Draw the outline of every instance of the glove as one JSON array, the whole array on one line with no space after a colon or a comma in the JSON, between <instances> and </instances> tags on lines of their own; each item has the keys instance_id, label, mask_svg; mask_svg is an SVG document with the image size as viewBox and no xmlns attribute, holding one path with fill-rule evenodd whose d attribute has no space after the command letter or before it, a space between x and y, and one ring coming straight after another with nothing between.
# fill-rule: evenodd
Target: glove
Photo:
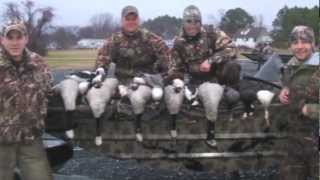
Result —
<instances>
[{"instance_id":1,"label":"glove","mask_svg":"<svg viewBox=\"0 0 320 180\"><path fill-rule=\"evenodd\" d=\"M95 72L96 75L105 75L105 71L104 68L100 67L101 68L97 68Z\"/></svg>"}]
</instances>

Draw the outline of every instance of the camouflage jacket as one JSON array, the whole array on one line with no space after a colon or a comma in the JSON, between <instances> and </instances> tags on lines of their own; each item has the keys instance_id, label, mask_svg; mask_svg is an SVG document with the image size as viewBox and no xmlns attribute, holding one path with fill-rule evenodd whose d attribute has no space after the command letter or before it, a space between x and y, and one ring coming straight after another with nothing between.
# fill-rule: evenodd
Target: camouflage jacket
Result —
<instances>
[{"instance_id":1,"label":"camouflage jacket","mask_svg":"<svg viewBox=\"0 0 320 180\"><path fill-rule=\"evenodd\" d=\"M305 120L306 117L302 116L302 109L305 104L313 106L319 103L319 79L318 75L319 68L318 66L304 65L298 66L290 66L293 72L288 81L287 86L290 91L289 95L290 103L289 121L290 133L309 133L313 131L318 126L316 121Z\"/></svg>"},{"instance_id":2,"label":"camouflage jacket","mask_svg":"<svg viewBox=\"0 0 320 180\"><path fill-rule=\"evenodd\" d=\"M287 72L286 73L283 77L283 82L284 86L288 86L291 84L292 87L292 80L297 79L298 74L307 74L308 76L306 82L308 82L309 83L303 85L301 89L302 93L305 93L305 99L308 113L308 117L312 119L318 119L319 117L319 112L320 108L319 103L319 96L320 82L319 61L319 54L320 53L316 52L306 61L302 62L298 60L294 57L292 57L285 68ZM310 69L313 67L312 69L317 69L315 73L314 70L308 70L311 72L309 73L300 73L306 71L305 69ZM312 72L314 72L314 75L310 74ZM296 71L297 68L300 71ZM305 87L306 89L308 91L305 91Z\"/></svg>"},{"instance_id":3,"label":"camouflage jacket","mask_svg":"<svg viewBox=\"0 0 320 180\"><path fill-rule=\"evenodd\" d=\"M211 59L213 62L221 60L225 62L228 60L235 59L237 54L237 50L232 41L225 33L219 30L211 28L202 28L200 34L193 38L187 37L183 32L179 36L175 38L174 43L171 54L172 56L172 62L170 65L170 72L188 73L192 76L199 76L202 78L212 76L212 72L206 73L200 72L199 67L204 60ZM214 69L215 67L211 67Z\"/></svg>"},{"instance_id":4,"label":"camouflage jacket","mask_svg":"<svg viewBox=\"0 0 320 180\"><path fill-rule=\"evenodd\" d=\"M109 38L105 42L103 46L98 51L98 56L96 62L96 67L102 67L107 68L110 62L115 62L117 66L116 74L119 76L127 76L132 77L136 72L150 73L154 73L167 71L169 60L169 49L164 42L162 38L152 33L145 29L138 29L138 31L133 34L128 35L122 31L114 34Z\"/></svg>"},{"instance_id":5,"label":"camouflage jacket","mask_svg":"<svg viewBox=\"0 0 320 180\"><path fill-rule=\"evenodd\" d=\"M316 72L312 75L307 86L306 94L306 98L307 116L310 117L312 119L316 120L320 120L319 112L320 110L320 98L319 94L320 88L320 68L318 68Z\"/></svg>"},{"instance_id":6,"label":"camouflage jacket","mask_svg":"<svg viewBox=\"0 0 320 180\"><path fill-rule=\"evenodd\" d=\"M27 50L24 51L22 62L18 65L13 62L4 50L0 50L0 55L0 143L29 143L42 134L44 126L44 121L47 111L47 94L51 88L51 74L45 61L38 55Z\"/></svg>"}]
</instances>

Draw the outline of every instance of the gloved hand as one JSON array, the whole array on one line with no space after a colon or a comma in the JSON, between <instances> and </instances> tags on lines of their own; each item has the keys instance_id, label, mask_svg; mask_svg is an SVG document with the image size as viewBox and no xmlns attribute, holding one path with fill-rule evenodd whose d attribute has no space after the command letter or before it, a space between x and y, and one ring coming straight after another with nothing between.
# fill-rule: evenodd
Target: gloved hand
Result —
<instances>
[{"instance_id":1,"label":"gloved hand","mask_svg":"<svg viewBox=\"0 0 320 180\"><path fill-rule=\"evenodd\" d=\"M201 72L209 72L211 68L211 63L209 63L209 60L205 60L205 61L201 63L199 68Z\"/></svg>"},{"instance_id":2,"label":"gloved hand","mask_svg":"<svg viewBox=\"0 0 320 180\"><path fill-rule=\"evenodd\" d=\"M163 77L164 86L165 85L172 84L172 81L175 79L179 79L184 80L184 76L183 73L171 71L169 71L167 75L168 76Z\"/></svg>"},{"instance_id":3,"label":"gloved hand","mask_svg":"<svg viewBox=\"0 0 320 180\"><path fill-rule=\"evenodd\" d=\"M95 74L95 76L92 80L92 84L95 86L93 87L100 88L104 79L105 73L105 72L104 68L101 67L99 68L95 71L96 76Z\"/></svg>"},{"instance_id":4,"label":"gloved hand","mask_svg":"<svg viewBox=\"0 0 320 180\"><path fill-rule=\"evenodd\" d=\"M105 75L105 71L104 68L100 67L101 68L97 68L95 72L96 75Z\"/></svg>"}]
</instances>

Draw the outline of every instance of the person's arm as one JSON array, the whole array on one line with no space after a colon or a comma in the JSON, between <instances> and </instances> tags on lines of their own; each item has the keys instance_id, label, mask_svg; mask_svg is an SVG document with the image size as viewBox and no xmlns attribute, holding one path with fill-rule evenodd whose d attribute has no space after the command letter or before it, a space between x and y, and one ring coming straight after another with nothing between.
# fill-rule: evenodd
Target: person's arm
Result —
<instances>
[{"instance_id":1,"label":"person's arm","mask_svg":"<svg viewBox=\"0 0 320 180\"><path fill-rule=\"evenodd\" d=\"M231 60L235 59L237 56L237 49L231 38L222 31L220 30L215 30L215 42L212 43L215 43L215 51L216 51L209 59L209 63L217 62L219 63L220 61Z\"/></svg>"},{"instance_id":2,"label":"person's arm","mask_svg":"<svg viewBox=\"0 0 320 180\"><path fill-rule=\"evenodd\" d=\"M308 117L312 119L318 120L319 118L319 112L320 110L319 99L320 79L320 70L318 69L311 77L308 84L306 88L306 92L307 98L309 101L309 102L305 104L302 110L303 114Z\"/></svg>"},{"instance_id":3,"label":"person's arm","mask_svg":"<svg viewBox=\"0 0 320 180\"><path fill-rule=\"evenodd\" d=\"M290 92L288 87L284 87L284 89L283 87L278 96L278 97L281 103L286 105L289 104L289 92Z\"/></svg>"},{"instance_id":4,"label":"person's arm","mask_svg":"<svg viewBox=\"0 0 320 180\"><path fill-rule=\"evenodd\" d=\"M184 74L185 72L186 74L186 68L182 57L181 56L183 52L182 46L179 41L179 40L176 39L179 37L176 37L174 41L174 44L170 52L171 57L170 60L168 72L169 75L171 80L178 78L183 80Z\"/></svg>"},{"instance_id":5,"label":"person's arm","mask_svg":"<svg viewBox=\"0 0 320 180\"><path fill-rule=\"evenodd\" d=\"M53 80L53 76L51 71L46 61L39 55L35 53L32 53L31 56L32 61L36 64L38 73L39 73L39 76L36 76L41 83L42 84L41 89L48 95L52 95L53 93L52 88Z\"/></svg>"},{"instance_id":6,"label":"person's arm","mask_svg":"<svg viewBox=\"0 0 320 180\"><path fill-rule=\"evenodd\" d=\"M157 72L165 72L168 70L170 63L171 59L170 58L169 49L168 47L162 39L162 38L152 33L153 34L150 34L149 42L151 43L152 49L153 50L156 57L156 61L154 65L154 70Z\"/></svg>"},{"instance_id":7,"label":"person's arm","mask_svg":"<svg viewBox=\"0 0 320 180\"><path fill-rule=\"evenodd\" d=\"M224 32L219 30L215 30L215 35L213 35L211 40L214 45L215 50L214 48L215 53L207 59L203 61L200 65L200 71L205 72L209 72L211 68L211 64L216 63L222 63L222 62L235 59L237 56L237 49L236 47L229 36L227 36Z\"/></svg>"},{"instance_id":8,"label":"person's arm","mask_svg":"<svg viewBox=\"0 0 320 180\"><path fill-rule=\"evenodd\" d=\"M50 95L52 94L53 77L51 70L49 68L47 63L45 61L44 66L44 71L43 71L45 75L46 80L45 81L45 86L47 94Z\"/></svg>"}]
</instances>

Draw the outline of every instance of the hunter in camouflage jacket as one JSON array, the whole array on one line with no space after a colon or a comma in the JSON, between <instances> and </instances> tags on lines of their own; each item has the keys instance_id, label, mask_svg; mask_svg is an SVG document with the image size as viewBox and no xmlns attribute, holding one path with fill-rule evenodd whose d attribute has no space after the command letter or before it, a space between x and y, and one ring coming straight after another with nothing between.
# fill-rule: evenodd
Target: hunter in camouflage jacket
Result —
<instances>
[{"instance_id":1,"label":"hunter in camouflage jacket","mask_svg":"<svg viewBox=\"0 0 320 180\"><path fill-rule=\"evenodd\" d=\"M137 72L148 73L152 73L165 72L167 69L169 61L169 49L162 39L162 38L147 30L140 27L136 32L132 33L126 33L125 31L121 31L112 35L111 37L106 40L102 48L98 49L98 55L96 63L96 68L100 67L107 68L109 63L112 62L116 63L117 67L116 75L120 77L124 77L129 78L133 77Z\"/></svg>"},{"instance_id":2,"label":"hunter in camouflage jacket","mask_svg":"<svg viewBox=\"0 0 320 180\"><path fill-rule=\"evenodd\" d=\"M319 81L320 73L318 66L306 65L302 65L298 66L290 66L293 72L286 84L290 91L289 97L290 103L286 112L287 116L288 129L288 138L284 146L288 153L283 162L281 173L282 179L295 180L306 179L306 176L315 177L319 177L319 155L318 148L319 122L317 118L319 111ZM302 110L305 105L308 110L307 114L303 116Z\"/></svg>"},{"instance_id":3,"label":"hunter in camouflage jacket","mask_svg":"<svg viewBox=\"0 0 320 180\"><path fill-rule=\"evenodd\" d=\"M232 41L224 32L213 28L214 27L210 26L206 28L202 27L200 32L197 36L193 37L188 37L183 31L179 36L175 38L174 43L172 50L172 62L170 68L170 72L175 73L187 73L194 77L198 77L198 79L203 79L204 81L211 80L215 75L219 75L221 72L223 64L227 62L236 58L237 54L237 50ZM208 58L212 63L212 71L208 72L201 72L199 68L201 63Z\"/></svg>"},{"instance_id":4,"label":"hunter in camouflage jacket","mask_svg":"<svg viewBox=\"0 0 320 180\"><path fill-rule=\"evenodd\" d=\"M44 126L44 121L47 111L47 96L51 88L51 82L52 76L45 61L38 55L25 49L21 64L16 64L2 48L0 51L0 143L30 143L42 134Z\"/></svg>"}]
</instances>

